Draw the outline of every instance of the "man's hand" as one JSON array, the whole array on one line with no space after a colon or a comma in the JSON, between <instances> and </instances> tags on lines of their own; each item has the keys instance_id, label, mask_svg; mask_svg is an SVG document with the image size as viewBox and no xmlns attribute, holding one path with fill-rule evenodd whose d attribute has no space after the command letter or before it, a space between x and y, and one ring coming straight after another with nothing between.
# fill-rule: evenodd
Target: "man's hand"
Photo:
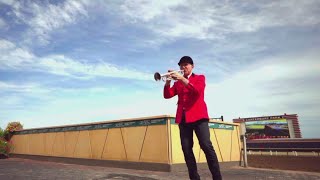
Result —
<instances>
[{"instance_id":1,"label":"man's hand","mask_svg":"<svg viewBox=\"0 0 320 180\"><path fill-rule=\"evenodd\" d=\"M176 80L180 80L184 79L183 75L180 73L176 71L174 73L173 71L171 75L172 79Z\"/></svg>"},{"instance_id":2,"label":"man's hand","mask_svg":"<svg viewBox=\"0 0 320 180\"><path fill-rule=\"evenodd\" d=\"M171 81L171 78L166 78L166 83L165 84L166 86L170 85ZM173 70L168 70L168 73L173 72ZM171 77L171 76L170 75L170 77Z\"/></svg>"},{"instance_id":3,"label":"man's hand","mask_svg":"<svg viewBox=\"0 0 320 180\"><path fill-rule=\"evenodd\" d=\"M174 71L174 73L173 71L171 75L170 75L172 79L181 81L186 87L189 83L189 80L186 78L180 73L176 71Z\"/></svg>"}]
</instances>

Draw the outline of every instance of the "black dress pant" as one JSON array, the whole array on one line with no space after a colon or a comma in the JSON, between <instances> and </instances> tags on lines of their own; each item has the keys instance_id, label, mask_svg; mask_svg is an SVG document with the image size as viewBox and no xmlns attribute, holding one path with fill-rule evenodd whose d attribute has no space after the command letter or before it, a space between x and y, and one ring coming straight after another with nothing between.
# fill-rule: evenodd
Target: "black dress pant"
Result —
<instances>
[{"instance_id":1,"label":"black dress pant","mask_svg":"<svg viewBox=\"0 0 320 180\"><path fill-rule=\"evenodd\" d=\"M196 160L193 151L193 132L194 130L198 139L200 146L204 153L206 157L208 166L212 175L213 180L220 180L222 179L219 165L217 157L210 138L210 133L208 125L208 119L203 119L193 123L185 123L185 118L183 117L182 121L179 125L180 133L180 138L185 160L188 169L190 180L199 180L200 178L199 173L198 175Z\"/></svg>"}]
</instances>

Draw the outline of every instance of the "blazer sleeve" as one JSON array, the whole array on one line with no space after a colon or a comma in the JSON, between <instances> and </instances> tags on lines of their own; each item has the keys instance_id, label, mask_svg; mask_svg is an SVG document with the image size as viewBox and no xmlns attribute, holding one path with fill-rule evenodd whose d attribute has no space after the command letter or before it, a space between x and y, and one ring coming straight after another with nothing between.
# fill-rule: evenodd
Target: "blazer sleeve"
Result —
<instances>
[{"instance_id":1,"label":"blazer sleeve","mask_svg":"<svg viewBox=\"0 0 320 180\"><path fill-rule=\"evenodd\" d=\"M199 95L204 92L205 86L206 86L205 81L205 76L203 75L199 75L197 79L195 81L191 82L190 81L186 87L187 88L196 95L198 96Z\"/></svg>"},{"instance_id":2,"label":"blazer sleeve","mask_svg":"<svg viewBox=\"0 0 320 180\"><path fill-rule=\"evenodd\" d=\"M176 94L177 96L176 83L174 83L174 84L171 88L170 85L168 85L166 86L165 84L164 88L163 95L165 99L168 99L174 97Z\"/></svg>"}]
</instances>

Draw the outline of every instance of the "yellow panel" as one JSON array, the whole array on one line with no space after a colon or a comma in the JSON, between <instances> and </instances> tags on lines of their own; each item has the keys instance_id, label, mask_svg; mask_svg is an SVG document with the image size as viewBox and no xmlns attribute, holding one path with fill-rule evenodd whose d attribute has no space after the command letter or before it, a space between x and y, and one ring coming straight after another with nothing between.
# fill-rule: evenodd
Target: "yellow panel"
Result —
<instances>
[{"instance_id":1,"label":"yellow panel","mask_svg":"<svg viewBox=\"0 0 320 180\"><path fill-rule=\"evenodd\" d=\"M223 162L221 151L221 149L218 144L218 142L222 141L220 140L222 139L216 139L218 138L216 134L216 130L218 129L211 129L210 127L210 135L213 146L217 156L219 162Z\"/></svg>"},{"instance_id":2,"label":"yellow panel","mask_svg":"<svg viewBox=\"0 0 320 180\"><path fill-rule=\"evenodd\" d=\"M221 152L223 162L227 162L230 161L231 143L231 132L233 131L220 129L215 129L216 136L218 140L219 145Z\"/></svg>"},{"instance_id":3,"label":"yellow panel","mask_svg":"<svg viewBox=\"0 0 320 180\"><path fill-rule=\"evenodd\" d=\"M35 142L33 136L34 138L34 134L28 134L27 137L28 140L27 149L28 154L33 155L34 155L34 151L33 153L34 149L34 144Z\"/></svg>"},{"instance_id":4,"label":"yellow panel","mask_svg":"<svg viewBox=\"0 0 320 180\"><path fill-rule=\"evenodd\" d=\"M193 134L193 142L194 140L193 150L196 161L197 162L199 162L200 158L200 152L202 152L201 148L200 147L198 139L194 131Z\"/></svg>"},{"instance_id":5,"label":"yellow panel","mask_svg":"<svg viewBox=\"0 0 320 180\"><path fill-rule=\"evenodd\" d=\"M25 145L24 143L25 146L26 154L30 154L29 148L30 144L29 146L30 138L30 134L26 134L25 137Z\"/></svg>"},{"instance_id":6,"label":"yellow panel","mask_svg":"<svg viewBox=\"0 0 320 180\"><path fill-rule=\"evenodd\" d=\"M36 138L37 134L29 134L29 144L28 142L29 146L29 154L37 155L36 150L37 152L37 142Z\"/></svg>"},{"instance_id":7,"label":"yellow panel","mask_svg":"<svg viewBox=\"0 0 320 180\"><path fill-rule=\"evenodd\" d=\"M169 152L168 150L169 158L169 164L172 164L172 145L171 136L172 138L171 133L171 125L169 117L167 120L166 118L167 133L168 144L169 146L168 148Z\"/></svg>"},{"instance_id":8,"label":"yellow panel","mask_svg":"<svg viewBox=\"0 0 320 180\"><path fill-rule=\"evenodd\" d=\"M53 154L52 149L53 151L54 138L55 140L56 133L46 133L45 136L45 154L49 156L52 156Z\"/></svg>"},{"instance_id":9,"label":"yellow panel","mask_svg":"<svg viewBox=\"0 0 320 180\"><path fill-rule=\"evenodd\" d=\"M37 141L38 141L37 145L38 149L37 149L38 151L36 152L40 155L44 155L45 153L45 134L43 133L41 133L37 135Z\"/></svg>"},{"instance_id":10,"label":"yellow panel","mask_svg":"<svg viewBox=\"0 0 320 180\"><path fill-rule=\"evenodd\" d=\"M25 135L21 135L23 136L22 139L23 143L22 144L23 154L28 154L28 136L26 133Z\"/></svg>"},{"instance_id":11,"label":"yellow panel","mask_svg":"<svg viewBox=\"0 0 320 180\"><path fill-rule=\"evenodd\" d=\"M65 142L65 156L68 157L74 157L74 153L76 144L78 139L79 131L72 131L68 132L64 132Z\"/></svg>"},{"instance_id":12,"label":"yellow panel","mask_svg":"<svg viewBox=\"0 0 320 180\"><path fill-rule=\"evenodd\" d=\"M101 159L102 154L104 146L106 141L106 137L108 132L108 129L102 129L100 130L95 130L89 131L90 135L91 143L92 154L92 158L97 159Z\"/></svg>"},{"instance_id":13,"label":"yellow panel","mask_svg":"<svg viewBox=\"0 0 320 180\"><path fill-rule=\"evenodd\" d=\"M43 155L44 153L44 138L43 134L30 134L28 135L29 141L29 154L36 155Z\"/></svg>"},{"instance_id":14,"label":"yellow panel","mask_svg":"<svg viewBox=\"0 0 320 180\"><path fill-rule=\"evenodd\" d=\"M183 163L185 162L184 157L181 146L180 138L179 129L178 125L174 124L172 125L171 126L171 133L172 151L172 163L174 164L179 163Z\"/></svg>"},{"instance_id":15,"label":"yellow panel","mask_svg":"<svg viewBox=\"0 0 320 180\"><path fill-rule=\"evenodd\" d=\"M231 157L231 161L240 161L240 142L238 128L237 126L233 131L232 134L232 144Z\"/></svg>"},{"instance_id":16,"label":"yellow panel","mask_svg":"<svg viewBox=\"0 0 320 180\"><path fill-rule=\"evenodd\" d=\"M11 153L19 154L19 146L20 142L19 142L21 138L20 137L19 135L14 135L13 137L12 135L11 142L12 146L11 151Z\"/></svg>"},{"instance_id":17,"label":"yellow panel","mask_svg":"<svg viewBox=\"0 0 320 180\"><path fill-rule=\"evenodd\" d=\"M113 160L127 160L122 136L120 128L112 128L114 129L109 129L107 136L106 142L102 156L102 159Z\"/></svg>"},{"instance_id":18,"label":"yellow panel","mask_svg":"<svg viewBox=\"0 0 320 180\"><path fill-rule=\"evenodd\" d=\"M207 162L206 159L206 157L203 151L201 149L200 153L199 162Z\"/></svg>"},{"instance_id":19,"label":"yellow panel","mask_svg":"<svg viewBox=\"0 0 320 180\"><path fill-rule=\"evenodd\" d=\"M181 143L180 138L179 129L178 125L171 125L171 135L172 147L173 163L183 163L185 162L183 152L181 147ZM198 140L198 139L195 133L193 133L194 144L193 151L197 162L206 162L206 158L203 151L200 147ZM213 133L210 129L211 136L211 140L214 146L215 146L213 140L215 140L215 138Z\"/></svg>"},{"instance_id":20,"label":"yellow panel","mask_svg":"<svg viewBox=\"0 0 320 180\"><path fill-rule=\"evenodd\" d=\"M214 130L210 128L210 138L214 149L218 158L218 161L220 161L221 157L220 153L216 140L215 135L213 131ZM207 162L206 157L203 151L201 149L200 154L199 162Z\"/></svg>"},{"instance_id":21,"label":"yellow panel","mask_svg":"<svg viewBox=\"0 0 320 180\"><path fill-rule=\"evenodd\" d=\"M90 140L89 131L80 131L76 146L75 148L74 157L83 158L92 158L91 144Z\"/></svg>"},{"instance_id":22,"label":"yellow panel","mask_svg":"<svg viewBox=\"0 0 320 180\"><path fill-rule=\"evenodd\" d=\"M141 155L142 146L145 136L147 126L141 126L139 127L135 127L121 128L123 138L126 152L128 162L129 161L139 161L140 153Z\"/></svg>"},{"instance_id":23,"label":"yellow panel","mask_svg":"<svg viewBox=\"0 0 320 180\"><path fill-rule=\"evenodd\" d=\"M142 151L140 159L140 161L145 162L169 163L168 144L167 129L166 125L155 125L153 126L148 126L147 129L146 136L143 144Z\"/></svg>"},{"instance_id":24,"label":"yellow panel","mask_svg":"<svg viewBox=\"0 0 320 180\"><path fill-rule=\"evenodd\" d=\"M15 147L17 146L16 141L18 139L17 136L12 136L10 140L11 144L10 154L11 153L15 153Z\"/></svg>"},{"instance_id":25,"label":"yellow panel","mask_svg":"<svg viewBox=\"0 0 320 180\"><path fill-rule=\"evenodd\" d=\"M43 155L44 153L44 138L43 134L36 134L35 138L34 136L36 143L35 142L36 149L35 153L38 155Z\"/></svg>"},{"instance_id":26,"label":"yellow panel","mask_svg":"<svg viewBox=\"0 0 320 180\"><path fill-rule=\"evenodd\" d=\"M23 148L22 146L23 150L23 154L29 154L29 149L28 138L28 134L21 135L23 136L22 140L23 138L22 142L23 140Z\"/></svg>"},{"instance_id":27,"label":"yellow panel","mask_svg":"<svg viewBox=\"0 0 320 180\"><path fill-rule=\"evenodd\" d=\"M23 142L24 136L22 135L14 135L11 140L12 146L13 146L12 151L13 153L17 154L21 154L25 153L24 150L23 146L24 140Z\"/></svg>"},{"instance_id":28,"label":"yellow panel","mask_svg":"<svg viewBox=\"0 0 320 180\"><path fill-rule=\"evenodd\" d=\"M64 156L65 152L65 147L64 132L57 132L55 138L53 148L53 156L57 156L59 157Z\"/></svg>"}]
</instances>

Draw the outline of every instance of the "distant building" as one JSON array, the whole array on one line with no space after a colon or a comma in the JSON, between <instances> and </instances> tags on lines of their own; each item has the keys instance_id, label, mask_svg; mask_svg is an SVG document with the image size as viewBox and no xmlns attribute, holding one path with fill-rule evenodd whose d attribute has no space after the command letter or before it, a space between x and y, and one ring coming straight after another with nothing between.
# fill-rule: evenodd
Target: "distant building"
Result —
<instances>
[{"instance_id":1,"label":"distant building","mask_svg":"<svg viewBox=\"0 0 320 180\"><path fill-rule=\"evenodd\" d=\"M269 116L255 117L243 118L233 119L234 124L235 123L241 123L242 129L248 136L248 139L255 139L278 138L302 138L297 114L285 114L283 115ZM243 131L242 134L244 133Z\"/></svg>"}]
</instances>

